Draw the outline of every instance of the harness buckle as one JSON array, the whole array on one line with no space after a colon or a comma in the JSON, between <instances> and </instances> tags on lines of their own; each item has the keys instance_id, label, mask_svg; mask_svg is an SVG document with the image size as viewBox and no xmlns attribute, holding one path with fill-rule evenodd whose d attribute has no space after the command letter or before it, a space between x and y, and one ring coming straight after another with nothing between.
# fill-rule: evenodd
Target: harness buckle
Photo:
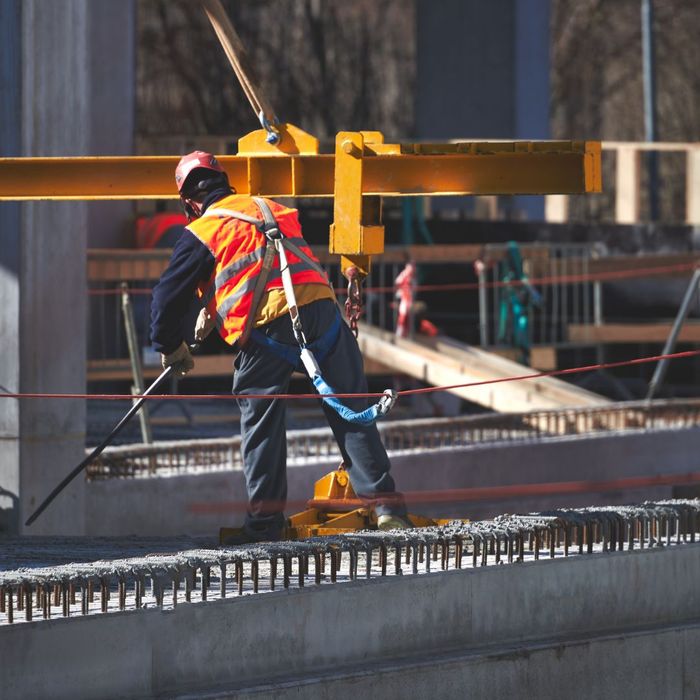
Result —
<instances>
[{"instance_id":1,"label":"harness buckle","mask_svg":"<svg viewBox=\"0 0 700 700\"><path fill-rule=\"evenodd\" d=\"M300 357L308 375L312 380L314 376L321 376L321 370L315 357L309 349L305 347L301 350Z\"/></svg>"},{"instance_id":2,"label":"harness buckle","mask_svg":"<svg viewBox=\"0 0 700 700\"><path fill-rule=\"evenodd\" d=\"M387 389L383 392L383 396L379 400L377 404L378 410L378 414L382 416L386 415L393 407L398 397L397 392L391 389Z\"/></svg>"},{"instance_id":3,"label":"harness buckle","mask_svg":"<svg viewBox=\"0 0 700 700\"><path fill-rule=\"evenodd\" d=\"M282 239L282 234L278 226L275 225L269 228L265 229L264 233L268 240L273 241L271 242L277 241Z\"/></svg>"}]
</instances>

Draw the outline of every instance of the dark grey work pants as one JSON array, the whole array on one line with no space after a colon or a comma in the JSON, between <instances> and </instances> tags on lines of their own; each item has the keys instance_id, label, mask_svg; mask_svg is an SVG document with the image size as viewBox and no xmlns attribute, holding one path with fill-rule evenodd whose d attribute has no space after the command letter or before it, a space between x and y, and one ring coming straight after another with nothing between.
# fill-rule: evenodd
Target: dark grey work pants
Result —
<instances>
[{"instance_id":1,"label":"dark grey work pants","mask_svg":"<svg viewBox=\"0 0 700 700\"><path fill-rule=\"evenodd\" d=\"M286 400L238 399L241 415L242 449L249 504L245 527L261 535L277 537L284 524L283 512L287 495L286 464ZM323 404L323 409L337 442L354 490L361 497L369 499L384 499L376 502L376 513L405 516L405 506L389 473L390 463L376 427L351 424L341 419L335 411ZM293 369L288 362L251 341L236 357L233 394L275 394L287 392ZM337 393L362 393L368 390L358 343L346 324L342 322L338 342L321 364L324 379ZM320 300L299 308L306 339L311 343L327 330L338 312L335 303L329 300ZM258 329L279 342L296 346L290 318L288 314ZM352 410L362 410L368 406L368 399L342 399Z\"/></svg>"}]
</instances>

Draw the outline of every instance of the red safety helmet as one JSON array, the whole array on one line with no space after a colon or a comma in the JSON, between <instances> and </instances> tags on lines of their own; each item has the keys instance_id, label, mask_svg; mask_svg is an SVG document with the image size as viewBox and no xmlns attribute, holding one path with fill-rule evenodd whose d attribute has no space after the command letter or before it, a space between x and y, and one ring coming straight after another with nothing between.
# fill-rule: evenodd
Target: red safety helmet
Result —
<instances>
[{"instance_id":1,"label":"red safety helmet","mask_svg":"<svg viewBox=\"0 0 700 700\"><path fill-rule=\"evenodd\" d=\"M197 150L182 157L177 166L175 172L175 180L188 220L198 218L201 214L199 207L191 198L187 197L183 191L184 187L189 175L195 170L200 169L210 170L221 174L227 179L225 172L214 155L205 151Z\"/></svg>"}]
</instances>

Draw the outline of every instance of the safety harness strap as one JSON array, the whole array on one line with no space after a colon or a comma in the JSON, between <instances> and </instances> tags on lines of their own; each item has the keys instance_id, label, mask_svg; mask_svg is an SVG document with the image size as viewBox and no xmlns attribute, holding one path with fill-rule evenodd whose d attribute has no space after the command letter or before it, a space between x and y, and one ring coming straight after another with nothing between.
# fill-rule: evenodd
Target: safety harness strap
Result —
<instances>
[{"instance_id":1,"label":"safety harness strap","mask_svg":"<svg viewBox=\"0 0 700 700\"><path fill-rule=\"evenodd\" d=\"M264 222L259 219L250 216L242 212L225 208L208 208L201 218L219 216L223 216L240 220L252 224L262 231L263 230Z\"/></svg>"},{"instance_id":2,"label":"safety harness strap","mask_svg":"<svg viewBox=\"0 0 700 700\"><path fill-rule=\"evenodd\" d=\"M253 292L251 303L250 311L248 315L242 332L238 342L242 347L246 344L249 338L265 289L265 288L273 266L275 257L275 247L267 245L261 268Z\"/></svg>"},{"instance_id":3,"label":"safety harness strap","mask_svg":"<svg viewBox=\"0 0 700 700\"><path fill-rule=\"evenodd\" d=\"M303 251L293 242L286 237L282 239L282 244L287 250L310 266L313 270L325 278L330 286L330 282L324 269L315 261Z\"/></svg>"}]
</instances>

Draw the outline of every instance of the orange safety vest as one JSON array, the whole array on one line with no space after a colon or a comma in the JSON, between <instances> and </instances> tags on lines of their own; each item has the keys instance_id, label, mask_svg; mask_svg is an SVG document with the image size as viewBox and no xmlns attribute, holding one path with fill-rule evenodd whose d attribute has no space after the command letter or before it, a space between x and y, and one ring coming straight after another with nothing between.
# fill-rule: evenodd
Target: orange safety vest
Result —
<instances>
[{"instance_id":1,"label":"orange safety vest","mask_svg":"<svg viewBox=\"0 0 700 700\"><path fill-rule=\"evenodd\" d=\"M245 328L248 316L257 312L251 308L253 293L268 242L265 236L254 224L225 215L209 215L205 212L203 216L191 222L186 228L210 250L215 260L215 269L209 281L200 285L198 293L204 304L216 319L220 335L228 343L232 345L239 339ZM318 262L302 235L297 210L265 199L277 221L280 231L314 261ZM287 256L293 285L316 284L328 285L328 279L300 258L288 252ZM250 196L230 195L211 205L210 210L229 209L261 221L263 216L254 200ZM283 288L278 257L276 257L265 287L266 291Z\"/></svg>"}]
</instances>

